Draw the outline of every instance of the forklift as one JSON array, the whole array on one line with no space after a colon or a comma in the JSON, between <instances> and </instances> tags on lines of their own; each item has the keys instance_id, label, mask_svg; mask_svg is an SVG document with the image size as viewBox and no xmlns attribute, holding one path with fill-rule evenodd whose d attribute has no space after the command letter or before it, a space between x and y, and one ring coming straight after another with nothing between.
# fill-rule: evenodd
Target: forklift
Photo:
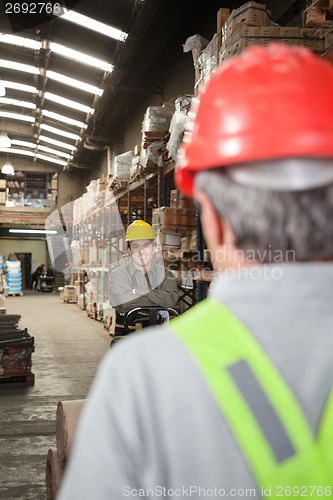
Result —
<instances>
[{"instance_id":1,"label":"forklift","mask_svg":"<svg viewBox=\"0 0 333 500\"><path fill-rule=\"evenodd\" d=\"M176 309L168 307L152 306L146 307L136 307L127 312L123 313L116 312L115 328L114 333L112 336L110 347L113 347L116 342L130 334L138 333L143 329L149 326L165 324L171 319L179 315Z\"/></svg>"}]
</instances>

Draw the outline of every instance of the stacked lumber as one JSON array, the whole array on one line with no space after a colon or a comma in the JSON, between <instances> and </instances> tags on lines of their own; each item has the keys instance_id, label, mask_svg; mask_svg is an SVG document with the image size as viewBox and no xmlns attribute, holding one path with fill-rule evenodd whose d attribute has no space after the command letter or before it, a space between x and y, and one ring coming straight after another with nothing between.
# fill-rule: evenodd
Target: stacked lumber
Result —
<instances>
[{"instance_id":1,"label":"stacked lumber","mask_svg":"<svg viewBox=\"0 0 333 500\"><path fill-rule=\"evenodd\" d=\"M18 324L21 316L16 314L0 314L0 383L11 382L24 382L30 385L34 385L34 375L31 371L32 362L31 357L34 350L34 338L28 334L27 329L21 329Z\"/></svg>"},{"instance_id":2,"label":"stacked lumber","mask_svg":"<svg viewBox=\"0 0 333 500\"><path fill-rule=\"evenodd\" d=\"M68 463L73 443L75 432L77 425L84 401L85 400L76 400L72 401L59 401L57 406L56 415L56 448L49 448L46 459L46 488L47 500L55 500L65 468Z\"/></svg>"}]
</instances>

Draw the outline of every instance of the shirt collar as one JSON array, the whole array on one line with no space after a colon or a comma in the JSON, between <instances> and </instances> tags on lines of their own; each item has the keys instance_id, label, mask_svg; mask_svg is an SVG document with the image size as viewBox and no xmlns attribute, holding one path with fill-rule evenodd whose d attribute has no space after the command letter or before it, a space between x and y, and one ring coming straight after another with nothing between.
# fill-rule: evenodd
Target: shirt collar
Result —
<instances>
[{"instance_id":1,"label":"shirt collar","mask_svg":"<svg viewBox=\"0 0 333 500\"><path fill-rule=\"evenodd\" d=\"M129 273L132 277L137 272L142 274L143 275L142 271L138 270L134 264L132 260L129 261L128 268ZM149 272L148 270L148 274L152 274L156 277L157 276L157 272L156 265L153 263L152 262Z\"/></svg>"}]
</instances>

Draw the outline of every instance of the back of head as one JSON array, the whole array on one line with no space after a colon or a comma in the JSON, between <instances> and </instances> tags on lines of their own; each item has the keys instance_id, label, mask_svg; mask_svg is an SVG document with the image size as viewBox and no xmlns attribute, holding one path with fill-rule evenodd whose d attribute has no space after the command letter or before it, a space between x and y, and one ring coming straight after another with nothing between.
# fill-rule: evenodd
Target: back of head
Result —
<instances>
[{"instance_id":1,"label":"back of head","mask_svg":"<svg viewBox=\"0 0 333 500\"><path fill-rule=\"evenodd\" d=\"M265 47L252 47L244 51L241 55L227 60L212 76L201 93L191 112L192 121L179 152L179 159L175 177L178 188L189 196L193 195L193 180L196 174L206 169L240 165L277 159L298 158L333 158L333 68L304 48L289 47L278 44L272 44ZM333 180L332 172L329 180Z\"/></svg>"},{"instance_id":2,"label":"back of head","mask_svg":"<svg viewBox=\"0 0 333 500\"><path fill-rule=\"evenodd\" d=\"M272 44L265 47L253 47L246 50L242 54L227 61L213 74L192 108L189 128L179 152L179 158L175 176L177 187L189 196L193 196L194 189L208 193L218 213L227 220L233 230L238 248L258 250L262 252L291 249L295 253L294 260L328 259L333 257L333 232L328 227L333 215L333 68L305 48L288 47L278 44Z\"/></svg>"}]
</instances>

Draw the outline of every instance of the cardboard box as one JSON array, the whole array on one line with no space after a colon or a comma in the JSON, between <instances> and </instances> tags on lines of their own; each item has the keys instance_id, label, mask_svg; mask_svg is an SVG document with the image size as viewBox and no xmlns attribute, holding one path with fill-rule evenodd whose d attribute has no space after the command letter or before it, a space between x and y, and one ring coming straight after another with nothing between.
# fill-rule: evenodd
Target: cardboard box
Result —
<instances>
[{"instance_id":1,"label":"cardboard box","mask_svg":"<svg viewBox=\"0 0 333 500\"><path fill-rule=\"evenodd\" d=\"M77 301L76 296L76 287L71 285L65 285L64 287L63 294L63 298L64 302L75 302Z\"/></svg>"},{"instance_id":2,"label":"cardboard box","mask_svg":"<svg viewBox=\"0 0 333 500\"><path fill-rule=\"evenodd\" d=\"M260 38L241 38L231 46L231 54L232 56L240 54L244 49L250 46L257 45L259 45L261 40Z\"/></svg>"},{"instance_id":3,"label":"cardboard box","mask_svg":"<svg viewBox=\"0 0 333 500\"><path fill-rule=\"evenodd\" d=\"M315 28L300 28L300 45L308 48L314 51L314 52L318 52L323 53L325 50L325 36L322 32L326 30L322 30Z\"/></svg>"},{"instance_id":4,"label":"cardboard box","mask_svg":"<svg viewBox=\"0 0 333 500\"><path fill-rule=\"evenodd\" d=\"M181 249L184 250L185 250L189 249L190 245L191 236L185 236L181 238Z\"/></svg>"},{"instance_id":5,"label":"cardboard box","mask_svg":"<svg viewBox=\"0 0 333 500\"><path fill-rule=\"evenodd\" d=\"M168 207L161 207L161 208L153 210L153 225L165 226L167 226L172 229L179 228L192 227L196 225L196 214L195 210L191 209ZM166 230L166 227L161 228Z\"/></svg>"},{"instance_id":6,"label":"cardboard box","mask_svg":"<svg viewBox=\"0 0 333 500\"><path fill-rule=\"evenodd\" d=\"M324 33L325 43L325 50L332 47L333 45L333 30L321 30L321 32L326 32Z\"/></svg>"},{"instance_id":7,"label":"cardboard box","mask_svg":"<svg viewBox=\"0 0 333 500\"><path fill-rule=\"evenodd\" d=\"M257 3L252 1L249 1L236 10L234 17L236 26L242 24L249 26L271 26L271 17L269 11L266 10L266 5Z\"/></svg>"},{"instance_id":8,"label":"cardboard box","mask_svg":"<svg viewBox=\"0 0 333 500\"><path fill-rule=\"evenodd\" d=\"M220 51L219 58L219 63L221 63L232 56L231 49L231 45L227 45L229 46L222 46Z\"/></svg>"},{"instance_id":9,"label":"cardboard box","mask_svg":"<svg viewBox=\"0 0 333 500\"><path fill-rule=\"evenodd\" d=\"M261 44L264 45L275 42L279 42L281 37L280 28L281 27L275 27L269 26L271 27L262 27L260 28L261 32Z\"/></svg>"},{"instance_id":10,"label":"cardboard box","mask_svg":"<svg viewBox=\"0 0 333 500\"><path fill-rule=\"evenodd\" d=\"M296 27L281 27L280 30L281 42L287 45L299 45L300 43L300 28Z\"/></svg>"},{"instance_id":11,"label":"cardboard box","mask_svg":"<svg viewBox=\"0 0 333 500\"><path fill-rule=\"evenodd\" d=\"M231 45L231 41L230 41L232 34L237 28L235 20L236 10L232 10L231 14L230 15L222 29L222 45L226 44L229 42Z\"/></svg>"},{"instance_id":12,"label":"cardboard box","mask_svg":"<svg viewBox=\"0 0 333 500\"><path fill-rule=\"evenodd\" d=\"M180 248L181 244L181 234L176 232L177 231L162 231L157 235L161 245L169 247L173 247Z\"/></svg>"},{"instance_id":13,"label":"cardboard box","mask_svg":"<svg viewBox=\"0 0 333 500\"><path fill-rule=\"evenodd\" d=\"M247 26L238 26L236 30L232 33L231 40L232 44L237 42L240 38L260 38L261 36L261 29L263 29L259 27ZM259 40L258 42L260 45L260 40Z\"/></svg>"}]
</instances>

